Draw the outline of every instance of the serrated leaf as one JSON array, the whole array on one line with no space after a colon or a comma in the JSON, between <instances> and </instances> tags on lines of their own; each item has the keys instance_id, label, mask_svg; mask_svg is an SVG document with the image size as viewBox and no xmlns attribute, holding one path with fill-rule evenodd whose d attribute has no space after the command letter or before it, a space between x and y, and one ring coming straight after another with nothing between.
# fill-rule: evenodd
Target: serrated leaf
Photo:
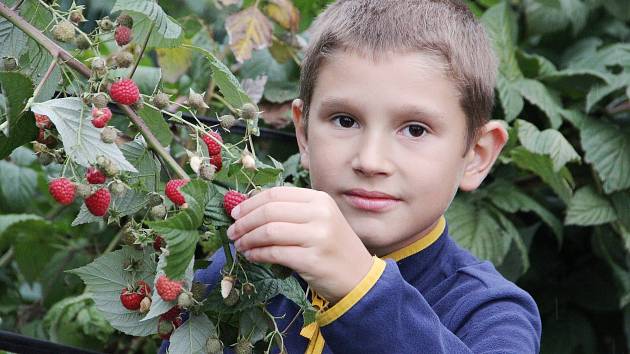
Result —
<instances>
[{"instance_id":1,"label":"serrated leaf","mask_svg":"<svg viewBox=\"0 0 630 354\"><path fill-rule=\"evenodd\" d=\"M6 214L4 215L0 215L0 237L2 237L5 231L11 227L12 225L24 222L35 220L44 220L40 216L32 214Z\"/></svg>"},{"instance_id":2,"label":"serrated leaf","mask_svg":"<svg viewBox=\"0 0 630 354\"><path fill-rule=\"evenodd\" d=\"M35 125L33 115L29 112L22 112L27 103L28 99L33 95L33 85L30 79L24 75L16 72L0 72L0 85L6 98L6 103L8 127L8 135L6 135L0 130L0 159L6 158L15 148L35 139L38 131Z\"/></svg>"},{"instance_id":3,"label":"serrated leaf","mask_svg":"<svg viewBox=\"0 0 630 354\"><path fill-rule=\"evenodd\" d=\"M490 39L499 59L499 71L509 82L523 76L518 65L515 53L515 46L518 28L515 15L511 10L507 2L502 1L498 4L488 9L481 18L481 21L488 32Z\"/></svg>"},{"instance_id":4,"label":"serrated leaf","mask_svg":"<svg viewBox=\"0 0 630 354\"><path fill-rule=\"evenodd\" d=\"M121 151L125 157L138 171L137 175L133 174L127 179L127 183L134 186L134 188L144 190L148 192L156 192L159 184L160 178L161 165L159 161L151 151L146 146L142 141L142 138L140 138L120 146Z\"/></svg>"},{"instance_id":5,"label":"serrated leaf","mask_svg":"<svg viewBox=\"0 0 630 354\"><path fill-rule=\"evenodd\" d=\"M181 326L174 331L170 337L169 352L176 353L206 353L205 348L206 342L211 335L217 336L215 325L211 321L204 313L192 316Z\"/></svg>"},{"instance_id":6,"label":"serrated leaf","mask_svg":"<svg viewBox=\"0 0 630 354\"><path fill-rule=\"evenodd\" d=\"M3 16L0 20L0 43L4 43L0 48L0 57L10 57L19 58L21 52L26 46L28 38L22 31L6 19Z\"/></svg>"},{"instance_id":7,"label":"serrated leaf","mask_svg":"<svg viewBox=\"0 0 630 354\"><path fill-rule=\"evenodd\" d=\"M519 93L531 103L541 109L546 114L550 121L552 128L557 129L562 123L562 118L560 114L561 106L557 100L551 93L545 85L538 81L530 79L521 79L514 82L514 88L519 91Z\"/></svg>"},{"instance_id":8,"label":"serrated leaf","mask_svg":"<svg viewBox=\"0 0 630 354\"><path fill-rule=\"evenodd\" d=\"M241 63L251 58L252 51L269 47L272 42L272 25L269 21L256 6L251 6L243 10L230 16L225 20L225 25L229 38L229 44L237 61Z\"/></svg>"},{"instance_id":9,"label":"serrated leaf","mask_svg":"<svg viewBox=\"0 0 630 354\"><path fill-rule=\"evenodd\" d=\"M611 222L616 220L617 216L614 209L609 200L599 194L590 186L586 186L577 190L568 205L567 212L565 220L565 224L570 225L578 225L582 226L599 225Z\"/></svg>"},{"instance_id":10,"label":"serrated leaf","mask_svg":"<svg viewBox=\"0 0 630 354\"><path fill-rule=\"evenodd\" d=\"M202 224L205 207L210 197L207 183L201 180L194 180L180 188L180 192L185 196L188 207L182 210L174 216L162 221L146 222L149 226L166 240L168 252L166 259L165 274L171 279L180 279L184 276L186 268L193 258L196 245L199 238L199 231L196 229Z\"/></svg>"},{"instance_id":11,"label":"serrated leaf","mask_svg":"<svg viewBox=\"0 0 630 354\"><path fill-rule=\"evenodd\" d=\"M525 77L534 78L549 76L556 74L557 70L554 64L545 57L540 55L528 53L523 50L519 48L516 52L519 65Z\"/></svg>"},{"instance_id":12,"label":"serrated leaf","mask_svg":"<svg viewBox=\"0 0 630 354\"><path fill-rule=\"evenodd\" d=\"M171 144L173 137L173 135L168 124L165 120L161 112L154 109L148 106L144 105L142 109L137 112L150 129L153 134L157 138L161 145L165 147Z\"/></svg>"},{"instance_id":13,"label":"serrated leaf","mask_svg":"<svg viewBox=\"0 0 630 354\"><path fill-rule=\"evenodd\" d=\"M97 156L104 155L117 165L120 170L137 172L136 168L127 161L116 144L107 144L101 141L100 135L101 129L96 128L89 123L90 111L83 103L81 98L74 97L55 99L35 104L30 108L33 112L47 115L53 123L61 136L66 154L79 164L86 167L96 162Z\"/></svg>"},{"instance_id":14,"label":"serrated leaf","mask_svg":"<svg viewBox=\"0 0 630 354\"><path fill-rule=\"evenodd\" d=\"M506 122L510 122L514 120L522 110L524 106L524 101L522 96L518 90L514 87L514 83L501 74L497 75L497 89L505 117Z\"/></svg>"},{"instance_id":15,"label":"serrated leaf","mask_svg":"<svg viewBox=\"0 0 630 354\"><path fill-rule=\"evenodd\" d=\"M99 222L103 220L103 217L94 216L87 208L87 206L83 202L80 208L79 212L73 221L71 225L72 227L76 226L89 223Z\"/></svg>"},{"instance_id":16,"label":"serrated leaf","mask_svg":"<svg viewBox=\"0 0 630 354\"><path fill-rule=\"evenodd\" d=\"M615 193L610 196L617 215L620 222L628 231L628 236L630 236L630 190ZM630 242L630 238L628 241Z\"/></svg>"},{"instance_id":17,"label":"serrated leaf","mask_svg":"<svg viewBox=\"0 0 630 354\"><path fill-rule=\"evenodd\" d=\"M266 13L274 20L284 28L293 32L297 32L300 20L300 15L298 9L288 0L270 0L269 4L265 8Z\"/></svg>"},{"instance_id":18,"label":"serrated leaf","mask_svg":"<svg viewBox=\"0 0 630 354\"><path fill-rule=\"evenodd\" d=\"M290 300L300 307L303 312L303 322L305 326L315 321L316 317L317 311L308 299L306 294L300 285L296 278L292 277L288 277L280 282L280 287L279 292L288 299Z\"/></svg>"},{"instance_id":19,"label":"serrated leaf","mask_svg":"<svg viewBox=\"0 0 630 354\"><path fill-rule=\"evenodd\" d=\"M131 1L121 0L117 0L110 13L115 13L119 11L124 11L130 14L134 20L133 33L133 39L135 42L142 43L150 32L150 37L147 46L160 48L165 47L176 47L180 45L183 37L183 33L182 29L178 23L164 12L157 2L150 0L137 0Z\"/></svg>"},{"instance_id":20,"label":"serrated leaf","mask_svg":"<svg viewBox=\"0 0 630 354\"><path fill-rule=\"evenodd\" d=\"M114 331L113 329L99 311L95 309L94 304L89 295L84 293L78 296L65 298L52 306L44 318L44 322L49 334L51 340L55 342L60 342L63 336L68 324L74 324L82 327L84 335L93 335L104 342Z\"/></svg>"},{"instance_id":21,"label":"serrated leaf","mask_svg":"<svg viewBox=\"0 0 630 354\"><path fill-rule=\"evenodd\" d=\"M512 236L496 218L488 207L481 204L470 203L460 196L454 199L446 215L449 225L449 232L459 245L469 250L478 258L490 260L496 265L500 265L508 251L512 240Z\"/></svg>"},{"instance_id":22,"label":"serrated leaf","mask_svg":"<svg viewBox=\"0 0 630 354\"><path fill-rule=\"evenodd\" d=\"M239 108L246 103L251 103L250 98L240 85L238 80L230 70L221 61L217 59L215 55L202 48L193 46L187 46L190 48L199 51L209 60L212 70L212 78L216 83L226 101L235 108Z\"/></svg>"},{"instance_id":23,"label":"serrated leaf","mask_svg":"<svg viewBox=\"0 0 630 354\"><path fill-rule=\"evenodd\" d=\"M524 147L530 151L539 154L549 155L553 161L554 171L558 171L567 163L571 161L581 161L580 157L571 145L561 133L554 129L547 129L540 132L535 125L523 120L517 120L518 136L519 140Z\"/></svg>"},{"instance_id":24,"label":"serrated leaf","mask_svg":"<svg viewBox=\"0 0 630 354\"><path fill-rule=\"evenodd\" d=\"M531 152L522 147L518 147L510 150L510 156L512 160L519 168L533 172L537 175L566 203L571 199L573 180L569 170L565 167L561 168L557 173L554 169L553 162L549 156L537 154Z\"/></svg>"},{"instance_id":25,"label":"serrated leaf","mask_svg":"<svg viewBox=\"0 0 630 354\"><path fill-rule=\"evenodd\" d=\"M58 250L59 246L57 239L53 237L55 234L51 224L45 220L39 220L35 221L31 220L28 224L20 224L14 225L11 229L14 238L14 243L15 259L21 273L27 281L32 282L41 279L41 275L48 265L51 259Z\"/></svg>"},{"instance_id":26,"label":"serrated leaf","mask_svg":"<svg viewBox=\"0 0 630 354\"><path fill-rule=\"evenodd\" d=\"M76 274L84 281L89 292L97 307L112 326L124 333L135 336L147 336L157 332L157 318L146 321L141 321L143 316L137 311L130 311L123 307L120 301L120 294L123 288L141 279L151 285L154 279L155 263L152 252L142 252L126 246L120 250L114 251L97 258L94 262L68 272ZM135 260L140 263L138 271L134 272L125 271L123 265L131 260Z\"/></svg>"},{"instance_id":27,"label":"serrated leaf","mask_svg":"<svg viewBox=\"0 0 630 354\"><path fill-rule=\"evenodd\" d=\"M268 322L267 315L259 308L253 308L250 310L242 312L239 318L239 333L247 333L249 339L251 343L255 343L263 339L269 327Z\"/></svg>"},{"instance_id":28,"label":"serrated leaf","mask_svg":"<svg viewBox=\"0 0 630 354\"><path fill-rule=\"evenodd\" d=\"M587 163L591 164L603 182L604 192L609 193L630 188L630 131L606 122L586 119L580 130L580 136L582 147L585 152L584 159Z\"/></svg>"}]
</instances>

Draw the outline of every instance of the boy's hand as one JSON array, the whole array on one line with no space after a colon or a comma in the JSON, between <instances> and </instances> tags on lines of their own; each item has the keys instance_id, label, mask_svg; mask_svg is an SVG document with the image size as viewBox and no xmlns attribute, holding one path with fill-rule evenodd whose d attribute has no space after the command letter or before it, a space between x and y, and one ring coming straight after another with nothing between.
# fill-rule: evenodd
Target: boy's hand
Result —
<instances>
[{"instance_id":1,"label":"boy's hand","mask_svg":"<svg viewBox=\"0 0 630 354\"><path fill-rule=\"evenodd\" d=\"M231 213L237 221L228 229L228 237L233 240L238 251L244 254L247 259L254 262L280 264L293 269L321 296L333 304L351 291L363 278L372 266L373 258L348 223L335 202L327 193L310 189L291 187L276 187L264 191L238 205Z\"/></svg>"}]
</instances>

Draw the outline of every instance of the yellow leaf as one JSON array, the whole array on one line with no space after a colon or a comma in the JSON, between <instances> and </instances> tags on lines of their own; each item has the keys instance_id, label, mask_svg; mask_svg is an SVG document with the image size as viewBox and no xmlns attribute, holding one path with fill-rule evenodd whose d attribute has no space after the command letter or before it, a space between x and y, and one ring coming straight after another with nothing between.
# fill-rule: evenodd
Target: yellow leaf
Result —
<instances>
[{"instance_id":1,"label":"yellow leaf","mask_svg":"<svg viewBox=\"0 0 630 354\"><path fill-rule=\"evenodd\" d=\"M262 49L270 46L272 41L272 24L254 5L248 8L232 15L227 18L225 24L229 39L229 44L238 62L243 62L251 58L253 49Z\"/></svg>"},{"instance_id":2,"label":"yellow leaf","mask_svg":"<svg viewBox=\"0 0 630 354\"><path fill-rule=\"evenodd\" d=\"M162 70L162 79L173 84L190 68L192 61L192 54L190 50L182 47L178 47L174 48L156 48L158 63Z\"/></svg>"},{"instance_id":3,"label":"yellow leaf","mask_svg":"<svg viewBox=\"0 0 630 354\"><path fill-rule=\"evenodd\" d=\"M299 10L294 6L290 0L270 0L270 3L266 7L266 11L268 15L286 29L292 32L297 32L300 18Z\"/></svg>"}]
</instances>

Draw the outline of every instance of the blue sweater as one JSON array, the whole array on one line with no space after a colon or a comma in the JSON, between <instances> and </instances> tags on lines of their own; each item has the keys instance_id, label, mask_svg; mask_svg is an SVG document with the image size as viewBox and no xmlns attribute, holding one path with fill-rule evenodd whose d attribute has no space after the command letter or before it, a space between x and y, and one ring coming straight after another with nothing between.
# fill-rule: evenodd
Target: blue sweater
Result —
<instances>
[{"instance_id":1,"label":"blue sweater","mask_svg":"<svg viewBox=\"0 0 630 354\"><path fill-rule=\"evenodd\" d=\"M489 261L480 261L456 244L449 235L444 217L440 223L424 238L389 255L375 259L371 270L357 287L332 307L328 307L316 294L310 294L313 303L322 307L315 324L302 328L301 315L290 327L284 342L289 353L363 354L374 353L408 354L413 353L513 353L517 354L538 353L541 333L541 322L536 304L529 294L501 276ZM285 298L277 295L266 308L276 316L285 316L278 320L278 327L283 331L300 308ZM219 283L219 272L225 262L222 252L217 252L209 268L196 272L196 280L214 286ZM302 286L306 288L305 282L300 279ZM166 341L161 348L168 346Z\"/></svg>"}]
</instances>

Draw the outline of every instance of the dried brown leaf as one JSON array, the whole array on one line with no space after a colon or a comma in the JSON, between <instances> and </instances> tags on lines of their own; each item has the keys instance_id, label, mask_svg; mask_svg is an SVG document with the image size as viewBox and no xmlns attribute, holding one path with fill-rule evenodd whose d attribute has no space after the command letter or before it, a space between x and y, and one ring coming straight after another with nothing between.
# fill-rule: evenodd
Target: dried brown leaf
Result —
<instances>
[{"instance_id":1,"label":"dried brown leaf","mask_svg":"<svg viewBox=\"0 0 630 354\"><path fill-rule=\"evenodd\" d=\"M286 29L292 32L297 32L299 24L300 18L300 14L298 9L294 6L290 0L270 0L270 2L265 9L268 15Z\"/></svg>"},{"instance_id":2,"label":"dried brown leaf","mask_svg":"<svg viewBox=\"0 0 630 354\"><path fill-rule=\"evenodd\" d=\"M262 49L270 46L272 42L272 25L268 18L263 15L258 8L252 6L244 10L227 17L225 25L229 38L229 44L238 62L243 62L251 58L253 49Z\"/></svg>"}]
</instances>

